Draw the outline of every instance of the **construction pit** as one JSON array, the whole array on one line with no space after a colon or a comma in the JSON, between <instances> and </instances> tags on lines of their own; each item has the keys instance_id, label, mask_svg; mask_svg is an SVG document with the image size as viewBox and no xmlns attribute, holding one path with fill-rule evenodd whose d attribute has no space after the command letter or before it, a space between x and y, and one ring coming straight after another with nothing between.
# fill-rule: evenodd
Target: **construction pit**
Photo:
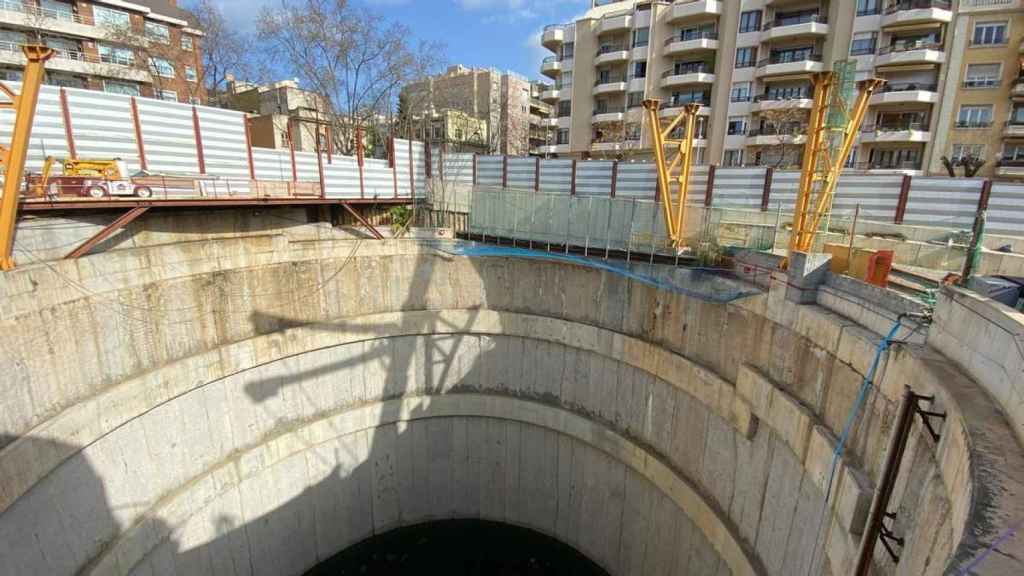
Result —
<instances>
[{"instance_id":1,"label":"construction pit","mask_svg":"<svg viewBox=\"0 0 1024 576\"><path fill-rule=\"evenodd\" d=\"M544 253L492 252L473 244L422 238L378 241L307 220L302 209L150 213L84 259L27 261L0 277L2 393L0 397L0 575L328 575L321 563L403 530L467 521L514 527L566 546L608 575L851 575L871 528L907 386L918 396L899 467L866 574L1024 574L1024 541L1014 532L1024 515L1024 399L1021 317L956 288L943 289L933 310L891 291L828 274L780 273L777 257L741 252L730 271L698 271L663 265L607 263ZM68 221L52 218L51 234L75 244ZM524 569L520 573L591 573Z\"/></svg>"}]
</instances>

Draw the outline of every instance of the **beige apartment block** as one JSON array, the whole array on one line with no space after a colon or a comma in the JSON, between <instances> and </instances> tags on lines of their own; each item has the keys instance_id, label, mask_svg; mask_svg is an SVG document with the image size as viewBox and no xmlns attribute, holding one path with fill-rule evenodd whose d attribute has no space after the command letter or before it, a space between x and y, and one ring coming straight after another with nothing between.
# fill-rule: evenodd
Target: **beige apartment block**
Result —
<instances>
[{"instance_id":1,"label":"beige apartment block","mask_svg":"<svg viewBox=\"0 0 1024 576\"><path fill-rule=\"evenodd\" d=\"M531 113L531 96L533 89L530 81L518 75L487 68L471 68L458 65L449 67L445 73L405 86L402 91L403 97L409 104L411 114L416 116L440 113L447 110L454 110L488 121L489 149L496 153L515 155L526 155L530 153L531 118L539 115Z\"/></svg>"},{"instance_id":2,"label":"beige apartment block","mask_svg":"<svg viewBox=\"0 0 1024 576\"><path fill-rule=\"evenodd\" d=\"M1024 146L1015 147L1018 135L1024 136L1024 111L1016 113L1012 99L1024 100L1024 88L1016 81L1021 72L1021 41L1024 28L1021 0L749 0L593 1L591 9L575 22L547 26L541 43L553 53L542 62L540 72L553 80L552 87L540 96L554 107L551 139L539 150L542 154L575 157L648 157L651 137L640 102L653 97L662 101L661 119L672 118L685 103L702 103L694 158L702 165L795 167L800 163L809 111L811 74L832 69L836 61L855 60L858 80L876 76L888 81L872 100L848 166L868 171L922 174L946 173L942 158L980 152L988 162L981 173L1008 176L1023 169L1012 164L1024 160ZM990 106L988 112L970 106Z\"/></svg>"},{"instance_id":3,"label":"beige apartment block","mask_svg":"<svg viewBox=\"0 0 1024 576\"><path fill-rule=\"evenodd\" d=\"M19 81L25 61L21 48L24 44L41 42L54 50L54 56L46 65L46 83L65 87L91 89L182 102L205 103L207 94L203 84L201 48L203 34L195 16L177 5L177 0L0 0L0 80Z\"/></svg>"}]
</instances>

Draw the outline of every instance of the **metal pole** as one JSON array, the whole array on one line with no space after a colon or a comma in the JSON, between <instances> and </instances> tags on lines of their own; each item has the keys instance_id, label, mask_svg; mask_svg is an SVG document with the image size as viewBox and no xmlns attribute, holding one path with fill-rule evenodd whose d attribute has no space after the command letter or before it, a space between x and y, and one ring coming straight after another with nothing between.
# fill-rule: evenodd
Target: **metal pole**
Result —
<instances>
[{"instance_id":1,"label":"metal pole","mask_svg":"<svg viewBox=\"0 0 1024 576\"><path fill-rule=\"evenodd\" d=\"M590 236L590 232L592 221L592 207L593 197L589 197L588 199L587 216L587 224L585 232L585 241L584 256L588 258L589 252Z\"/></svg>"},{"instance_id":2,"label":"metal pole","mask_svg":"<svg viewBox=\"0 0 1024 576\"><path fill-rule=\"evenodd\" d=\"M979 262L982 250L982 240L984 233L986 218L986 210L978 209L972 231L972 239L965 260L960 282L961 286L966 286L973 275Z\"/></svg>"},{"instance_id":3,"label":"metal pole","mask_svg":"<svg viewBox=\"0 0 1024 576\"><path fill-rule=\"evenodd\" d=\"M626 262L629 263L631 259L632 237L633 223L634 223L636 207L636 199L634 198L631 203L630 219L629 224L627 228L627 257Z\"/></svg>"},{"instance_id":4,"label":"metal pole","mask_svg":"<svg viewBox=\"0 0 1024 576\"><path fill-rule=\"evenodd\" d=\"M656 207L652 212L652 220L650 234L651 238L650 253L650 257L649 261L653 266L656 248L656 240L657 213Z\"/></svg>"},{"instance_id":5,"label":"metal pole","mask_svg":"<svg viewBox=\"0 0 1024 576\"><path fill-rule=\"evenodd\" d=\"M569 197L566 204L567 208L566 229L565 240L565 254L569 255L569 244L571 237L570 233L571 229L572 219L572 205L573 201L572 197Z\"/></svg>"},{"instance_id":6,"label":"metal pole","mask_svg":"<svg viewBox=\"0 0 1024 576\"><path fill-rule=\"evenodd\" d=\"M518 234L517 230L518 218L518 199L521 194L515 193L513 200L513 234L512 243L513 247L516 247L517 238Z\"/></svg>"},{"instance_id":7,"label":"metal pole","mask_svg":"<svg viewBox=\"0 0 1024 576\"><path fill-rule=\"evenodd\" d=\"M855 213L850 231L850 235L848 253L848 266L852 265L856 232L856 228L858 223L860 210L860 204L857 204L855 208Z\"/></svg>"},{"instance_id":8,"label":"metal pole","mask_svg":"<svg viewBox=\"0 0 1024 576\"><path fill-rule=\"evenodd\" d=\"M610 253L611 232L612 222L612 212L613 204L614 200L607 200L608 204L608 216L606 229L606 246L604 259L606 260L609 259Z\"/></svg>"},{"instance_id":9,"label":"metal pole","mask_svg":"<svg viewBox=\"0 0 1024 576\"><path fill-rule=\"evenodd\" d=\"M883 471L861 543L853 576L868 576L875 547L879 538L903 457L915 413L917 397L909 387L905 387L896 421L896 425L891 438Z\"/></svg>"},{"instance_id":10,"label":"metal pole","mask_svg":"<svg viewBox=\"0 0 1024 576\"><path fill-rule=\"evenodd\" d=\"M535 226L535 214L536 206L534 201L530 208L530 227L528 235L529 237L529 249L533 250L533 237ZM534 194L530 194L529 197L534 198L538 195Z\"/></svg>"}]
</instances>

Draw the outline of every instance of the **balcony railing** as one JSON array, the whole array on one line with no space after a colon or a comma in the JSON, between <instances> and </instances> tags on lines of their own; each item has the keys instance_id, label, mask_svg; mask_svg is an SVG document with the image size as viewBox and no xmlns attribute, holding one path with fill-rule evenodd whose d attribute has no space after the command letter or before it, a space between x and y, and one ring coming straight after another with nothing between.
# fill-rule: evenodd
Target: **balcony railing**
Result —
<instances>
[{"instance_id":1,"label":"balcony railing","mask_svg":"<svg viewBox=\"0 0 1024 576\"><path fill-rule=\"evenodd\" d=\"M595 86L610 84L622 83L626 82L626 78L623 76L617 76L600 77L595 80Z\"/></svg>"},{"instance_id":2,"label":"balcony railing","mask_svg":"<svg viewBox=\"0 0 1024 576\"><path fill-rule=\"evenodd\" d=\"M621 52L629 49L624 46L601 46L597 52L597 56L615 52Z\"/></svg>"},{"instance_id":3,"label":"balcony railing","mask_svg":"<svg viewBox=\"0 0 1024 576\"><path fill-rule=\"evenodd\" d=\"M801 136L806 135L807 125L781 126L767 126L749 129L747 134L749 137L766 136Z\"/></svg>"},{"instance_id":4,"label":"balcony railing","mask_svg":"<svg viewBox=\"0 0 1024 576\"><path fill-rule=\"evenodd\" d=\"M996 165L998 167L1024 167L1024 158L1002 158L997 160Z\"/></svg>"},{"instance_id":5,"label":"balcony railing","mask_svg":"<svg viewBox=\"0 0 1024 576\"><path fill-rule=\"evenodd\" d=\"M595 117L599 115L610 114L624 114L626 111L626 107L612 107L614 108L595 109L592 114Z\"/></svg>"},{"instance_id":6,"label":"balcony railing","mask_svg":"<svg viewBox=\"0 0 1024 576\"><path fill-rule=\"evenodd\" d=\"M695 33L683 33L670 37L665 40L664 45L668 45L677 42L681 42L704 39L718 40L719 36L717 31L702 31Z\"/></svg>"},{"instance_id":7,"label":"balcony railing","mask_svg":"<svg viewBox=\"0 0 1024 576\"><path fill-rule=\"evenodd\" d=\"M767 31L776 28L814 22L817 23L827 24L827 17L819 14L801 14L801 15L779 18L764 24L762 30Z\"/></svg>"},{"instance_id":8,"label":"balcony railing","mask_svg":"<svg viewBox=\"0 0 1024 576\"><path fill-rule=\"evenodd\" d=\"M661 104L661 109L672 108L677 108L682 107L688 104L699 104L703 106L710 106L711 102L710 94L704 94L699 98L691 97L671 98Z\"/></svg>"},{"instance_id":9,"label":"balcony railing","mask_svg":"<svg viewBox=\"0 0 1024 576\"><path fill-rule=\"evenodd\" d=\"M546 32L558 30L564 30L565 26L561 24L550 24L552 25L548 25L543 28L543 32L547 33Z\"/></svg>"},{"instance_id":10,"label":"balcony railing","mask_svg":"<svg viewBox=\"0 0 1024 576\"><path fill-rule=\"evenodd\" d=\"M771 101L802 100L812 98L811 90L801 90L803 91L791 92L769 92L757 95L753 98L754 102Z\"/></svg>"},{"instance_id":11,"label":"balcony railing","mask_svg":"<svg viewBox=\"0 0 1024 576\"><path fill-rule=\"evenodd\" d=\"M900 43L880 48L879 55L917 50L929 50L942 51L945 49L941 43L922 41L910 42Z\"/></svg>"},{"instance_id":12,"label":"balcony railing","mask_svg":"<svg viewBox=\"0 0 1024 576\"><path fill-rule=\"evenodd\" d=\"M792 63L808 61L815 62L822 62L823 58L822 54L792 53L782 53L784 54L773 55L758 62L757 66L762 67L767 65Z\"/></svg>"},{"instance_id":13,"label":"balcony railing","mask_svg":"<svg viewBox=\"0 0 1024 576\"><path fill-rule=\"evenodd\" d=\"M875 91L878 93L900 92L913 91L924 91L933 92L937 91L937 84L926 84L911 82L907 82L905 83L887 83Z\"/></svg>"},{"instance_id":14,"label":"balcony railing","mask_svg":"<svg viewBox=\"0 0 1024 576\"><path fill-rule=\"evenodd\" d=\"M916 131L927 131L929 124L926 120L919 122L895 122L876 124L867 124L862 126L861 132L866 133L880 133L893 132Z\"/></svg>"},{"instance_id":15,"label":"balcony railing","mask_svg":"<svg viewBox=\"0 0 1024 576\"><path fill-rule=\"evenodd\" d=\"M900 1L891 3L886 7L885 14L892 14L900 11L922 9L928 9L935 8L945 10L951 10L951 2L944 0L902 0Z\"/></svg>"},{"instance_id":16,"label":"balcony railing","mask_svg":"<svg viewBox=\"0 0 1024 576\"><path fill-rule=\"evenodd\" d=\"M994 77L988 78L981 78L967 79L963 81L962 86L964 88L991 88L998 87L1002 84L1000 78Z\"/></svg>"},{"instance_id":17,"label":"balcony railing","mask_svg":"<svg viewBox=\"0 0 1024 576\"><path fill-rule=\"evenodd\" d=\"M33 18L52 19L57 21L74 23L91 26L95 24L91 18L86 18L72 12L68 11L43 8L33 5L11 0L0 0L0 10L6 11L19 12L27 15Z\"/></svg>"},{"instance_id":18,"label":"balcony railing","mask_svg":"<svg viewBox=\"0 0 1024 576\"><path fill-rule=\"evenodd\" d=\"M560 62L562 58L558 55L552 55L544 58L542 62L543 64L547 64L555 62Z\"/></svg>"},{"instance_id":19,"label":"balcony railing","mask_svg":"<svg viewBox=\"0 0 1024 576\"><path fill-rule=\"evenodd\" d=\"M955 124L955 128L976 128L978 129L991 127L993 123L991 120L969 120L965 121L959 120Z\"/></svg>"},{"instance_id":20,"label":"balcony railing","mask_svg":"<svg viewBox=\"0 0 1024 576\"><path fill-rule=\"evenodd\" d=\"M867 161L854 164L854 168L860 170L921 170L921 161Z\"/></svg>"},{"instance_id":21,"label":"balcony railing","mask_svg":"<svg viewBox=\"0 0 1024 576\"><path fill-rule=\"evenodd\" d=\"M89 55L79 51L74 51L54 48L53 50L55 59L89 63L98 64L110 64L127 67L134 65L134 59L130 57L111 55L105 55L97 56ZM18 54L23 54L22 44L0 41L0 52L8 52Z\"/></svg>"},{"instance_id":22,"label":"balcony railing","mask_svg":"<svg viewBox=\"0 0 1024 576\"><path fill-rule=\"evenodd\" d=\"M666 78L672 76L700 73L711 73L711 67L707 65L701 64L702 65L683 66L667 70L662 74L662 78Z\"/></svg>"}]
</instances>

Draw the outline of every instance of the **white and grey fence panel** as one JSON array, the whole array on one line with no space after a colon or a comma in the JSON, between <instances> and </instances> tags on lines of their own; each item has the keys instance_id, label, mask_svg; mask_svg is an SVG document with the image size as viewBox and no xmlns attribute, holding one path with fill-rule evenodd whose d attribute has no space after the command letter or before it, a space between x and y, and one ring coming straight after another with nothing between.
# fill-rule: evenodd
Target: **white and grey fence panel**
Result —
<instances>
[{"instance_id":1,"label":"white and grey fence panel","mask_svg":"<svg viewBox=\"0 0 1024 576\"><path fill-rule=\"evenodd\" d=\"M654 199L656 195L658 175L656 166L652 163L642 162L619 162L617 168L616 197L629 198Z\"/></svg>"},{"instance_id":2,"label":"white and grey fence panel","mask_svg":"<svg viewBox=\"0 0 1024 576\"><path fill-rule=\"evenodd\" d=\"M540 192L547 193L570 194L572 190L573 172L573 161L565 159L545 159L541 161L540 174Z\"/></svg>"},{"instance_id":3,"label":"white and grey fence panel","mask_svg":"<svg viewBox=\"0 0 1024 576\"><path fill-rule=\"evenodd\" d=\"M503 182L503 170L504 156L478 156L476 160L477 165L476 170L477 184L484 186L502 187Z\"/></svg>"},{"instance_id":4,"label":"white and grey fence panel","mask_svg":"<svg viewBox=\"0 0 1024 576\"><path fill-rule=\"evenodd\" d=\"M998 183L993 183L990 196L987 214L986 230L992 233L1014 235L1024 235L1024 184Z\"/></svg>"},{"instance_id":5,"label":"white and grey fence panel","mask_svg":"<svg viewBox=\"0 0 1024 576\"><path fill-rule=\"evenodd\" d=\"M601 196L610 197L612 193L612 182L613 162L592 160L577 162L576 167L576 182L575 195L580 196Z\"/></svg>"},{"instance_id":6,"label":"white and grey fence panel","mask_svg":"<svg viewBox=\"0 0 1024 576\"><path fill-rule=\"evenodd\" d=\"M904 222L905 224L970 229L973 225L984 180L980 179L964 179L915 177L912 181Z\"/></svg>"},{"instance_id":7,"label":"white and grey fence panel","mask_svg":"<svg viewBox=\"0 0 1024 576\"><path fill-rule=\"evenodd\" d=\"M526 190L535 190L538 164L538 159L529 157L509 157L507 167L508 172L507 181L507 187L511 189Z\"/></svg>"}]
</instances>

